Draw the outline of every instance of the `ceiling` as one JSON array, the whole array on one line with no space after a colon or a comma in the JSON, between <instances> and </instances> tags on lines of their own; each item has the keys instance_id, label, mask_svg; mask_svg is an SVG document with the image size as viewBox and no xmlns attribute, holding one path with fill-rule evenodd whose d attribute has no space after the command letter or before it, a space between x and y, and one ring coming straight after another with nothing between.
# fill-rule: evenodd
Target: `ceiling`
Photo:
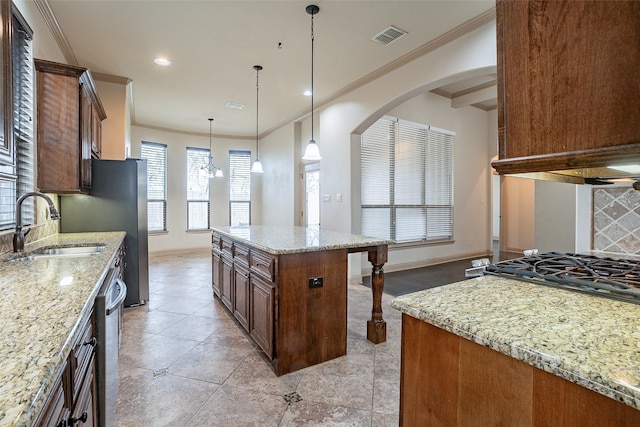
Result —
<instances>
[{"instance_id":1,"label":"ceiling","mask_svg":"<svg viewBox=\"0 0 640 427\"><path fill-rule=\"evenodd\" d=\"M79 1L35 0L58 41L67 62L89 68L97 80L132 81L132 124L182 132L209 134L209 117L214 118L213 131L214 135L242 138L256 137L256 72L253 65L264 66L259 76L259 134L264 135L284 124L308 115L312 99L302 94L311 87L311 16L305 11L307 4L317 4L321 10L314 18L314 100L316 108L427 52L429 48L494 19L494 1L474 0L417 1L267 0L252 1L186 0L83 0ZM452 99L452 106L472 105L487 110L496 108L495 74L442 86L432 92ZM370 39L392 25L408 33L386 46ZM165 57L173 62L170 67L161 67L153 63L155 57ZM229 102L245 105L241 110L224 107Z\"/></svg>"}]
</instances>

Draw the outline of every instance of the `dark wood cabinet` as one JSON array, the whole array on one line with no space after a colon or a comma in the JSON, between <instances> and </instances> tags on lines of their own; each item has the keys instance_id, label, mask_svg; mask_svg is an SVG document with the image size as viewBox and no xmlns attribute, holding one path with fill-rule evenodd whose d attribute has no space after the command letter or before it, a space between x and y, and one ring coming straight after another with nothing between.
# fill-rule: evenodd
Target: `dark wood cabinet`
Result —
<instances>
[{"instance_id":1,"label":"dark wood cabinet","mask_svg":"<svg viewBox=\"0 0 640 427\"><path fill-rule=\"evenodd\" d=\"M68 382L68 371L66 361L59 373L55 381L50 394L34 423L37 426L65 426L70 416L70 403L67 398Z\"/></svg>"},{"instance_id":2,"label":"dark wood cabinet","mask_svg":"<svg viewBox=\"0 0 640 427\"><path fill-rule=\"evenodd\" d=\"M94 331L92 314L84 323L78 336L73 343L70 354L63 365L47 400L33 425L45 427L51 427L92 426L97 425L96 416L96 408L97 386L95 376L95 347L97 342Z\"/></svg>"},{"instance_id":3,"label":"dark wood cabinet","mask_svg":"<svg viewBox=\"0 0 640 427\"><path fill-rule=\"evenodd\" d=\"M640 85L638 77L640 65L640 1L599 1L497 0L498 95L499 159L492 164L499 173L519 173L603 167L609 164L636 163L640 161Z\"/></svg>"},{"instance_id":4,"label":"dark wood cabinet","mask_svg":"<svg viewBox=\"0 0 640 427\"><path fill-rule=\"evenodd\" d=\"M258 275L252 273L250 281L250 309L249 320L250 318L249 332L251 336L260 347L269 359L273 359L273 342L275 291L275 283L265 280Z\"/></svg>"},{"instance_id":5,"label":"dark wood cabinet","mask_svg":"<svg viewBox=\"0 0 640 427\"><path fill-rule=\"evenodd\" d=\"M225 255L221 256L220 292L220 299L222 303L226 306L228 310L233 311L233 275L234 269L233 264L233 260Z\"/></svg>"},{"instance_id":6,"label":"dark wood cabinet","mask_svg":"<svg viewBox=\"0 0 640 427\"><path fill-rule=\"evenodd\" d=\"M37 99L38 187L42 192L63 193L78 193L87 192L91 187L91 158L100 158L101 140L101 122L106 116L89 71L85 68L36 59L35 63L37 74Z\"/></svg>"},{"instance_id":7,"label":"dark wood cabinet","mask_svg":"<svg viewBox=\"0 0 640 427\"><path fill-rule=\"evenodd\" d=\"M550 373L407 315L402 314L400 398L400 426L442 425L447 426L564 426L568 427L597 426L640 426L640 412L634 408Z\"/></svg>"},{"instance_id":8,"label":"dark wood cabinet","mask_svg":"<svg viewBox=\"0 0 640 427\"><path fill-rule=\"evenodd\" d=\"M234 273L233 286L234 290L233 307L233 315L244 328L245 330L249 331L249 303L250 299L249 284L249 270L246 266L238 262L234 263Z\"/></svg>"}]
</instances>

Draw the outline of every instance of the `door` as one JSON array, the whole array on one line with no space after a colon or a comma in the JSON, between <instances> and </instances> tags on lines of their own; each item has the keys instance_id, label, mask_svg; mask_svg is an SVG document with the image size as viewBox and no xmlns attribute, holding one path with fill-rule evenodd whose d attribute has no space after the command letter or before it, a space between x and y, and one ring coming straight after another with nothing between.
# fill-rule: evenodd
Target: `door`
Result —
<instances>
[{"instance_id":1,"label":"door","mask_svg":"<svg viewBox=\"0 0 640 427\"><path fill-rule=\"evenodd\" d=\"M303 170L304 195L303 222L306 227L319 227L320 223L320 162L315 162L317 163L305 164Z\"/></svg>"}]
</instances>

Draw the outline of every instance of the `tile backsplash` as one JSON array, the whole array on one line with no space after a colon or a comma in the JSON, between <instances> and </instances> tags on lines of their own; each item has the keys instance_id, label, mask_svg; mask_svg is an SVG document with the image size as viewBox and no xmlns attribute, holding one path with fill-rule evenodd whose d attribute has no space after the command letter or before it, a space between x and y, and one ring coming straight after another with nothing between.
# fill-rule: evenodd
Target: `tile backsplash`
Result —
<instances>
[{"instance_id":1,"label":"tile backsplash","mask_svg":"<svg viewBox=\"0 0 640 427\"><path fill-rule=\"evenodd\" d=\"M640 191L627 187L611 187L607 188L593 188L593 235L592 250L640 255Z\"/></svg>"}]
</instances>

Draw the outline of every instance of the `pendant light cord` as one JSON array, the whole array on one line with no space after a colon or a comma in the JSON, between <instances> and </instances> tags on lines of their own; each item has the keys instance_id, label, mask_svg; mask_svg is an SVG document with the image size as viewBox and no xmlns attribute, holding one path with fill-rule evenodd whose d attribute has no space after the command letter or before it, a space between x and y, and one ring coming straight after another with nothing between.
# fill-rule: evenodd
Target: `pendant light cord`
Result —
<instances>
[{"instance_id":1,"label":"pendant light cord","mask_svg":"<svg viewBox=\"0 0 640 427\"><path fill-rule=\"evenodd\" d=\"M315 141L314 140L314 17L315 13L311 13L311 140Z\"/></svg>"},{"instance_id":2,"label":"pendant light cord","mask_svg":"<svg viewBox=\"0 0 640 427\"><path fill-rule=\"evenodd\" d=\"M259 107L258 109L259 103L259 73L261 66L259 69L256 65L256 121L256 160L260 159L259 158L258 144L259 136L259 129L258 125L259 113Z\"/></svg>"}]
</instances>

